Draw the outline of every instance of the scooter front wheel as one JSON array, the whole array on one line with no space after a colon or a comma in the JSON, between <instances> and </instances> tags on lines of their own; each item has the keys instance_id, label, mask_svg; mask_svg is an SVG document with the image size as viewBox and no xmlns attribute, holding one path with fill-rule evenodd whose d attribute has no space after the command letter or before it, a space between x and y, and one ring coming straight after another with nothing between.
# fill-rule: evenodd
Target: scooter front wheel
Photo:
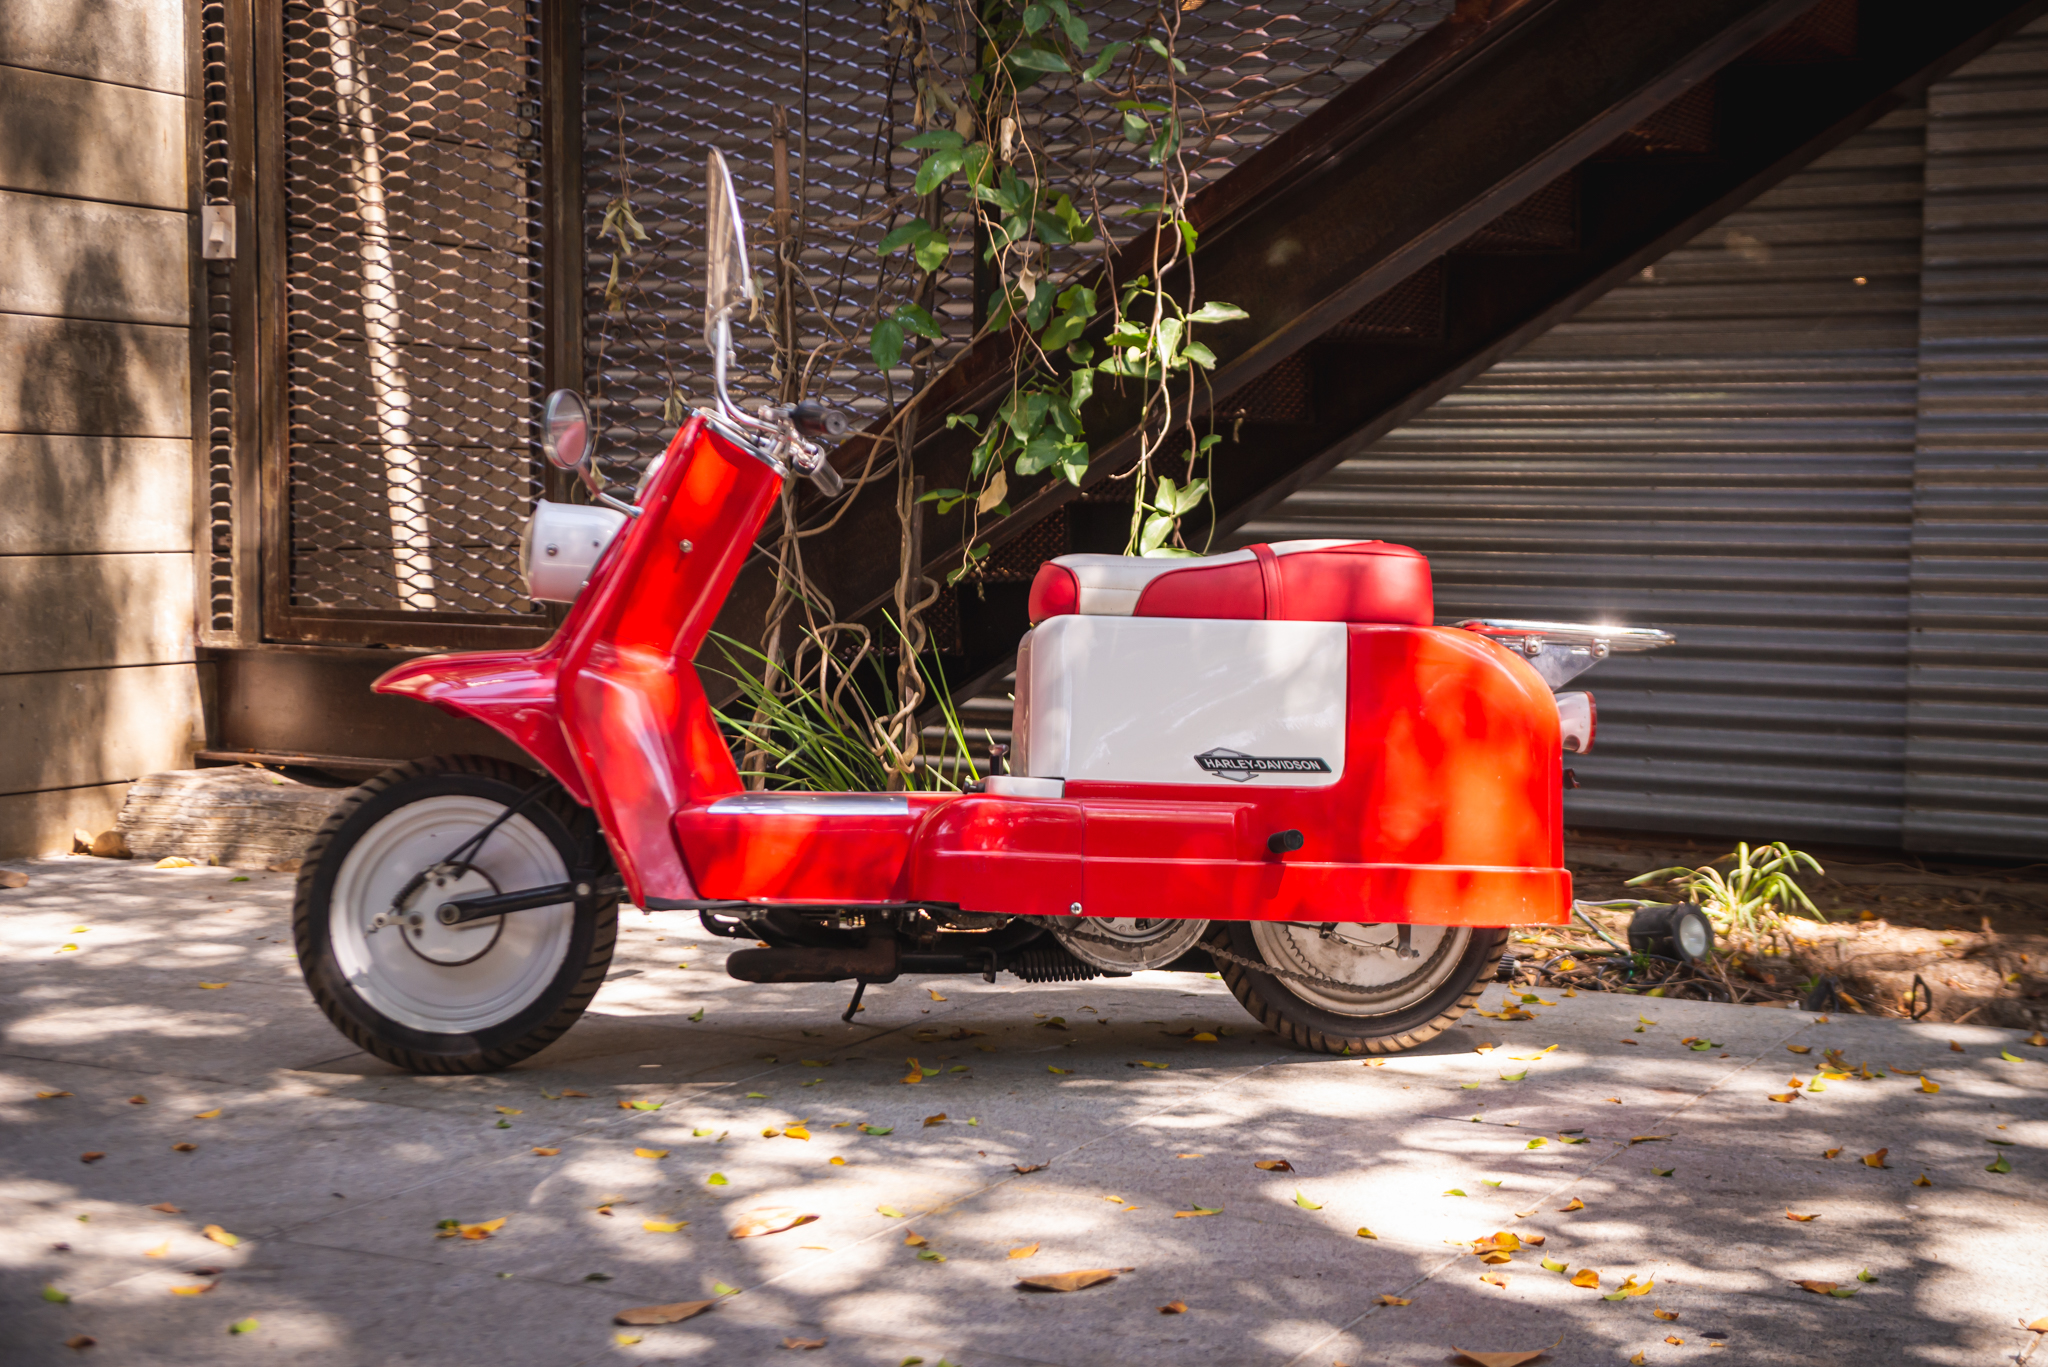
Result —
<instances>
[{"instance_id":1,"label":"scooter front wheel","mask_svg":"<svg viewBox=\"0 0 2048 1367\"><path fill-rule=\"evenodd\" d=\"M1262 966L1254 968L1217 956L1222 978L1250 1014L1295 1047L1333 1054L1382 1054L1412 1049L1442 1032L1476 1004L1508 935L1505 929L1413 925L1403 937L1399 927L1384 924L1277 922L1217 922L1207 940L1211 945Z\"/></svg>"},{"instance_id":2,"label":"scooter front wheel","mask_svg":"<svg viewBox=\"0 0 2048 1367\"><path fill-rule=\"evenodd\" d=\"M589 815L559 791L533 794L542 776L501 761L477 757L448 757L397 766L360 787L335 809L308 848L297 885L293 931L302 972L316 1001L342 1034L379 1058L416 1073L472 1073L504 1068L539 1051L573 1025L601 985L616 942L617 896L596 896L445 927L434 914L442 903L460 898L554 886L584 876L602 851ZM500 817L505 819L473 850L464 846Z\"/></svg>"}]
</instances>

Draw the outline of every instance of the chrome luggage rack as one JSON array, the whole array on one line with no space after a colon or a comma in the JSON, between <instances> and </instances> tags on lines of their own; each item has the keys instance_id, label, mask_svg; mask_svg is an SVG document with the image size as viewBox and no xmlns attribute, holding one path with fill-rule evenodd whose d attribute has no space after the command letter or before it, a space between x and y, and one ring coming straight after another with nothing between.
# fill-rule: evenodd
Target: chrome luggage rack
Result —
<instances>
[{"instance_id":1,"label":"chrome luggage rack","mask_svg":"<svg viewBox=\"0 0 2048 1367\"><path fill-rule=\"evenodd\" d=\"M1482 635L1526 657L1553 689L1615 653L1639 653L1676 644L1676 636L1660 629L1596 624L1513 619L1464 619L1454 626Z\"/></svg>"}]
</instances>

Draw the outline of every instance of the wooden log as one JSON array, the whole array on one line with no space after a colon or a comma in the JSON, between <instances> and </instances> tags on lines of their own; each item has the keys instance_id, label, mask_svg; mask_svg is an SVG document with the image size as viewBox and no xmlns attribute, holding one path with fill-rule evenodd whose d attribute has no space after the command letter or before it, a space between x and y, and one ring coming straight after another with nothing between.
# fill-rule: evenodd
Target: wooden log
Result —
<instances>
[{"instance_id":1,"label":"wooden log","mask_svg":"<svg viewBox=\"0 0 2048 1367\"><path fill-rule=\"evenodd\" d=\"M130 787L117 824L136 858L150 860L171 856L241 868L265 868L298 860L328 814L352 789L309 786L263 768L239 766L161 772L142 777Z\"/></svg>"}]
</instances>

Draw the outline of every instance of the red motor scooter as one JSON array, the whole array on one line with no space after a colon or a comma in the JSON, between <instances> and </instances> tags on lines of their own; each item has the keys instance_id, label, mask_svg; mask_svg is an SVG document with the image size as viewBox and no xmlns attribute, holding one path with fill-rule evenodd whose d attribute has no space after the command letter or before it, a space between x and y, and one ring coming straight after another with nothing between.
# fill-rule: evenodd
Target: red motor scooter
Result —
<instances>
[{"instance_id":1,"label":"red motor scooter","mask_svg":"<svg viewBox=\"0 0 2048 1367\"><path fill-rule=\"evenodd\" d=\"M540 649L426 657L389 671L375 686L488 724L522 748L533 768L477 757L442 757L398 766L351 793L310 845L294 905L298 955L316 1000L362 1048L416 1072L502 1068L543 1048L573 1024L606 976L621 896L646 909L698 911L712 933L767 943L730 954L728 972L748 982L855 982L855 994L908 973L1012 975L1035 983L1159 969L1217 971L1252 1015L1299 1047L1329 1052L1388 1053L1431 1039L1477 1001L1513 925L1564 923L1573 906L1562 846L1562 754L1591 747L1596 719L1590 695L1554 690L1610 652L1670 644L1658 630L1492 620L1435 626L1427 561L1410 549L1373 541L1297 541L1190 559L1063 555L1040 568L1018 657L1012 769L956 792L825 793L746 790L692 661L786 481L797 471L838 492L818 443L844 424L813 403L746 414L726 393L732 317L753 297L736 197L717 153L710 156L707 327L719 407L690 416L628 502L610 496L592 471L590 419L573 392L552 394L544 417L549 458L584 477L594 504L538 504L521 548L533 597L574 603L554 638Z\"/></svg>"}]
</instances>

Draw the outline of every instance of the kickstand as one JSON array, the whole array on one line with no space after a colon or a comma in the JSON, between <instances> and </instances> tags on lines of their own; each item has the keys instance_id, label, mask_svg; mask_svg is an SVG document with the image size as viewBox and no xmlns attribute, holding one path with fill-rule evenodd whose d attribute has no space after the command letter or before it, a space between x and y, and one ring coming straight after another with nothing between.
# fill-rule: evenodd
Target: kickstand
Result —
<instances>
[{"instance_id":1,"label":"kickstand","mask_svg":"<svg viewBox=\"0 0 2048 1367\"><path fill-rule=\"evenodd\" d=\"M842 1021L850 1023L854 1020L854 1016L861 1007L862 998L869 981L864 978L857 980L856 987L848 1006L842 1015Z\"/></svg>"}]
</instances>

